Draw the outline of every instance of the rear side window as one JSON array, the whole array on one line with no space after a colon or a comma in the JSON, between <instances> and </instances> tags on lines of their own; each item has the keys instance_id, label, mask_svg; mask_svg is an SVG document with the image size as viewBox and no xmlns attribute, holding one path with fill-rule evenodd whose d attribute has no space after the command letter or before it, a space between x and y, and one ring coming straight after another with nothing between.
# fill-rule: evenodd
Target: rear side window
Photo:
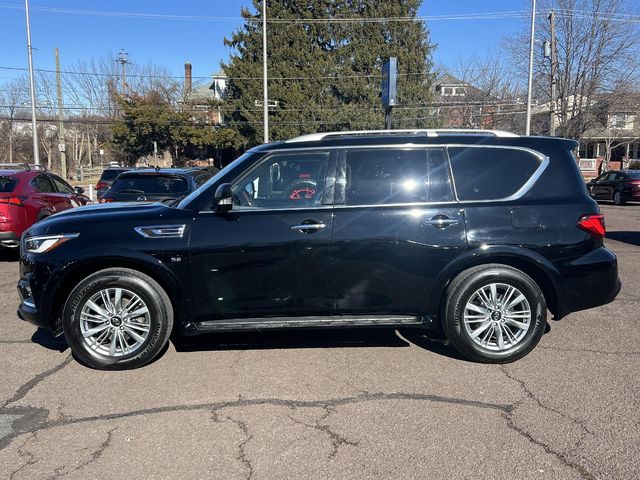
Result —
<instances>
[{"instance_id":1,"label":"rear side window","mask_svg":"<svg viewBox=\"0 0 640 480\"><path fill-rule=\"evenodd\" d=\"M462 201L493 200L507 198L520 190L540 166L541 160L529 152L511 148L449 147L449 153L458 199Z\"/></svg>"},{"instance_id":2,"label":"rear side window","mask_svg":"<svg viewBox=\"0 0 640 480\"><path fill-rule=\"evenodd\" d=\"M161 195L164 194L174 194L187 193L188 187L186 179L182 177L163 175L139 175L135 176L122 176L111 186L111 192L120 193L141 193Z\"/></svg>"},{"instance_id":3,"label":"rear side window","mask_svg":"<svg viewBox=\"0 0 640 480\"><path fill-rule=\"evenodd\" d=\"M344 199L346 205L368 205L452 201L453 197L445 150L437 149L359 149L347 150L345 154L345 188Z\"/></svg>"},{"instance_id":4,"label":"rear side window","mask_svg":"<svg viewBox=\"0 0 640 480\"><path fill-rule=\"evenodd\" d=\"M16 183L16 182L13 178L6 176L0 176L0 193L9 193L13 191L15 187Z\"/></svg>"}]
</instances>

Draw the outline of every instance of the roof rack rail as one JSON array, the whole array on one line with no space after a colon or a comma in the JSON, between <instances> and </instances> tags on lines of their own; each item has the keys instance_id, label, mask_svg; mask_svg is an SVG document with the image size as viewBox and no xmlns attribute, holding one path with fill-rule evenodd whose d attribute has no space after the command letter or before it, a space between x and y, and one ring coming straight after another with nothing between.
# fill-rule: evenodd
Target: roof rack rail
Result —
<instances>
[{"instance_id":1,"label":"roof rack rail","mask_svg":"<svg viewBox=\"0 0 640 480\"><path fill-rule=\"evenodd\" d=\"M339 137L365 135L423 134L429 137L437 137L441 135L480 135L500 137L518 137L518 135L506 131L498 130L474 129L393 129L391 130L367 130L317 133L304 135L290 139L285 141L285 143L293 143L317 141L332 137Z\"/></svg>"},{"instance_id":2,"label":"roof rack rail","mask_svg":"<svg viewBox=\"0 0 640 480\"><path fill-rule=\"evenodd\" d=\"M18 163L0 163L0 169L10 169L30 171L31 170L40 170L45 171L47 168L40 164Z\"/></svg>"}]
</instances>

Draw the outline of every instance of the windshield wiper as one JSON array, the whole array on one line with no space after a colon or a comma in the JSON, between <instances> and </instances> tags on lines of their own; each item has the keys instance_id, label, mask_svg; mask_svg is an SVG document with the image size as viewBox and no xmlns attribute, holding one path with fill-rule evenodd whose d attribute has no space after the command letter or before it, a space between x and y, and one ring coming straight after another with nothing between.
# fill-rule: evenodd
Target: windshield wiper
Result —
<instances>
[{"instance_id":1,"label":"windshield wiper","mask_svg":"<svg viewBox=\"0 0 640 480\"><path fill-rule=\"evenodd\" d=\"M114 192L117 193L134 193L141 194L146 193L142 190L130 189L123 189L125 190L121 190L118 192Z\"/></svg>"}]
</instances>

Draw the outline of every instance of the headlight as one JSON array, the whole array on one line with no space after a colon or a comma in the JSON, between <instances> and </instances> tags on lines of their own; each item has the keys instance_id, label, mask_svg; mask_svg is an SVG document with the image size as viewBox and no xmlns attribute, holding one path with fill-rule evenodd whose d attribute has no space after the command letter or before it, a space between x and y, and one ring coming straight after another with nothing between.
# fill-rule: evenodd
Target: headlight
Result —
<instances>
[{"instance_id":1,"label":"headlight","mask_svg":"<svg viewBox=\"0 0 640 480\"><path fill-rule=\"evenodd\" d=\"M28 253L44 253L49 251L74 238L78 237L79 233L75 233L71 234L64 234L30 237L25 239L25 248Z\"/></svg>"}]
</instances>

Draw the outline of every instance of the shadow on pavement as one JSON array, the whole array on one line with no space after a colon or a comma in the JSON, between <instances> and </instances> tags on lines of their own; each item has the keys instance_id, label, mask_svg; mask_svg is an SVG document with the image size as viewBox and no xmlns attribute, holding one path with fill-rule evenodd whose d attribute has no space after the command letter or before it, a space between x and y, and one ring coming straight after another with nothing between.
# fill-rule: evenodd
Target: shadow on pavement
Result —
<instances>
[{"instance_id":1,"label":"shadow on pavement","mask_svg":"<svg viewBox=\"0 0 640 480\"><path fill-rule=\"evenodd\" d=\"M42 328L38 328L36 332L31 336L31 341L45 348L50 350L54 350L59 352L63 352L69 347L63 335L58 337L54 337L51 331L47 329Z\"/></svg>"},{"instance_id":2,"label":"shadow on pavement","mask_svg":"<svg viewBox=\"0 0 640 480\"><path fill-rule=\"evenodd\" d=\"M307 330L213 333L192 337L176 338L172 339L177 352L235 350L284 349L311 348L347 348L370 347L408 347L412 344L441 355L453 358L462 359L456 351L436 332L414 329L403 329L398 331L388 328L359 328L355 329Z\"/></svg>"},{"instance_id":3,"label":"shadow on pavement","mask_svg":"<svg viewBox=\"0 0 640 480\"><path fill-rule=\"evenodd\" d=\"M606 238L612 240L629 244L637 246L640 246L640 231L608 231L606 234Z\"/></svg>"},{"instance_id":4,"label":"shadow on pavement","mask_svg":"<svg viewBox=\"0 0 640 480\"><path fill-rule=\"evenodd\" d=\"M15 262L19 260L19 250L16 248L10 248L0 247L0 262Z\"/></svg>"}]
</instances>

